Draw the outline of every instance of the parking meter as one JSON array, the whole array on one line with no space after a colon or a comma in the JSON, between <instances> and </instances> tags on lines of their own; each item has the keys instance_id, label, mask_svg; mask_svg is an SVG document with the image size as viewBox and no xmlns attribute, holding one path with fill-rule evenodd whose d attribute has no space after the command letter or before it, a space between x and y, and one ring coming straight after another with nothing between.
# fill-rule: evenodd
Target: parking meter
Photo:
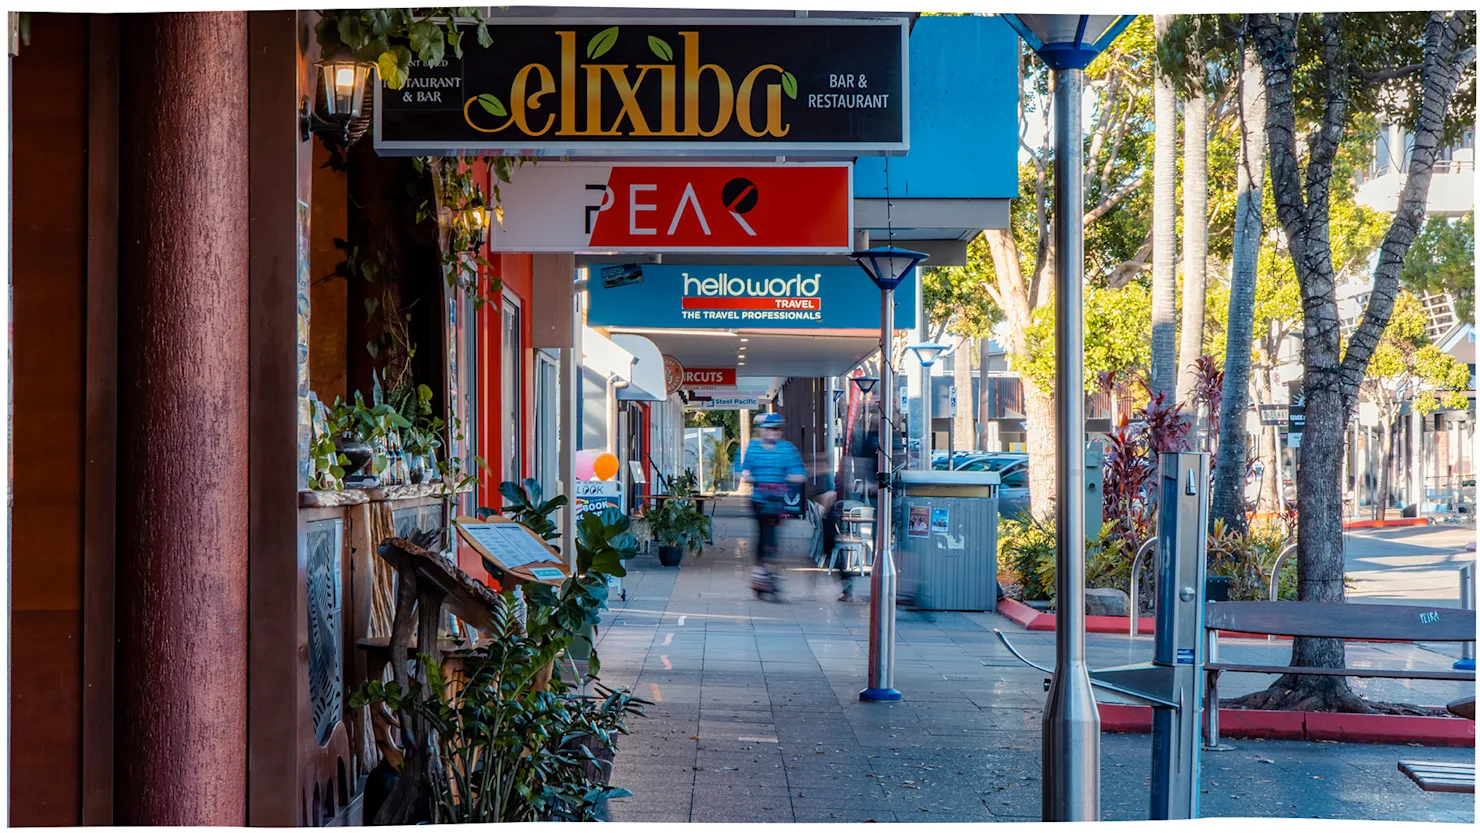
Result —
<instances>
[{"instance_id":1,"label":"parking meter","mask_svg":"<svg viewBox=\"0 0 1480 833\"><path fill-rule=\"evenodd\" d=\"M1155 708L1153 728L1152 819L1196 819L1198 812L1202 686L1204 605L1206 589L1206 555L1208 455L1200 453L1163 453L1160 457L1160 500L1158 510L1158 554L1156 624L1154 664L1170 669L1170 689L1162 692L1179 705L1176 709Z\"/></svg>"},{"instance_id":2,"label":"parking meter","mask_svg":"<svg viewBox=\"0 0 1480 833\"><path fill-rule=\"evenodd\" d=\"M1206 535L1208 519L1209 454L1177 452L1160 454L1157 536L1157 595L1154 656L1152 661L1089 671L1092 685L1153 708L1151 820L1197 819L1199 811L1204 649L1203 642L1207 588L1206 569ZM1025 658L1000 631L995 631L999 641L1023 663L1052 674L1051 670Z\"/></svg>"}]
</instances>

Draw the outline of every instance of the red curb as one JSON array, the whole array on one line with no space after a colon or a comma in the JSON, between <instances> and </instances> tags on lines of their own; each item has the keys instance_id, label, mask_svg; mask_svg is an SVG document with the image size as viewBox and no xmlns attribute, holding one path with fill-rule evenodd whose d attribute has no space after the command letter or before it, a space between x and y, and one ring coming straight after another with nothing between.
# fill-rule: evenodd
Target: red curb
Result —
<instances>
[{"instance_id":1,"label":"red curb","mask_svg":"<svg viewBox=\"0 0 1480 833\"><path fill-rule=\"evenodd\" d=\"M1312 740L1395 744L1400 743L1415 743L1428 746L1474 747L1476 741L1475 722L1458 718L1372 714L1305 713L1306 738Z\"/></svg>"},{"instance_id":2,"label":"red curb","mask_svg":"<svg viewBox=\"0 0 1480 833\"><path fill-rule=\"evenodd\" d=\"M1054 614L1044 613L1015 600L1004 598L999 601L995 612L1031 631L1050 632L1056 629L1056 618ZM1129 617L1086 616L1086 632L1129 635ZM1219 638L1267 640L1270 635L1219 630ZM1142 617L1137 635L1152 635L1155 631L1155 617ZM1410 644L1406 641L1372 639L1368 640L1348 639L1349 642ZM1274 637L1276 641L1289 642L1293 637L1280 635Z\"/></svg>"},{"instance_id":3,"label":"red curb","mask_svg":"<svg viewBox=\"0 0 1480 833\"><path fill-rule=\"evenodd\" d=\"M1018 601L1008 598L1004 598L998 601L996 612L1021 626L1033 630L1033 623L1038 617L1046 615Z\"/></svg>"},{"instance_id":4,"label":"red curb","mask_svg":"<svg viewBox=\"0 0 1480 833\"><path fill-rule=\"evenodd\" d=\"M1219 736L1293 740L1309 739L1306 733L1306 719L1309 715L1304 712L1241 710L1236 709L1219 709Z\"/></svg>"},{"instance_id":5,"label":"red curb","mask_svg":"<svg viewBox=\"0 0 1480 833\"><path fill-rule=\"evenodd\" d=\"M1103 703L1098 705L1102 732L1140 734L1152 731L1153 709L1145 706Z\"/></svg>"},{"instance_id":6,"label":"red curb","mask_svg":"<svg viewBox=\"0 0 1480 833\"><path fill-rule=\"evenodd\" d=\"M1343 529L1355 529L1418 526L1428 525L1428 518L1404 518L1400 519L1380 520L1365 520L1344 522Z\"/></svg>"},{"instance_id":7,"label":"red curb","mask_svg":"<svg viewBox=\"0 0 1480 833\"><path fill-rule=\"evenodd\" d=\"M1396 744L1415 744L1425 746L1466 748L1475 746L1475 723L1464 719L1444 717L1350 714L1337 713L1220 709L1220 735L1224 737ZM1106 703L1098 706L1103 732L1141 734L1152 731L1153 709L1149 707Z\"/></svg>"}]
</instances>

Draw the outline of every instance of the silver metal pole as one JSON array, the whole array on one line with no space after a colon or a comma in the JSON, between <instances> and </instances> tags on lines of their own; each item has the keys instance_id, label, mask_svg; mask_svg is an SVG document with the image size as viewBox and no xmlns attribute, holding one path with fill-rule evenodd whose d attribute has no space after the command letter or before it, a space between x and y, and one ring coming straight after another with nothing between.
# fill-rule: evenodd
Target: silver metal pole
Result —
<instances>
[{"instance_id":1,"label":"silver metal pole","mask_svg":"<svg viewBox=\"0 0 1480 833\"><path fill-rule=\"evenodd\" d=\"M921 370L922 385L921 414L922 430L920 470L928 471L933 469L933 377L930 366L922 365Z\"/></svg>"},{"instance_id":2,"label":"silver metal pole","mask_svg":"<svg viewBox=\"0 0 1480 833\"><path fill-rule=\"evenodd\" d=\"M1476 589L1475 570L1475 562L1470 562L1459 569L1460 583L1460 607L1465 610L1475 610L1475 593ZM1461 661L1467 661L1472 668L1475 660L1475 642L1466 642L1461 644Z\"/></svg>"},{"instance_id":3,"label":"silver metal pole","mask_svg":"<svg viewBox=\"0 0 1480 833\"><path fill-rule=\"evenodd\" d=\"M880 369L879 389L883 390L879 431L880 460L878 475L878 502L874 527L876 539L871 575L868 686L859 696L862 701L896 701L902 699L901 693L894 688L893 673L897 580L897 573L893 557L891 487L893 467L892 425L897 393L890 363L894 322L893 291L883 291L881 304Z\"/></svg>"},{"instance_id":4,"label":"silver metal pole","mask_svg":"<svg viewBox=\"0 0 1480 833\"><path fill-rule=\"evenodd\" d=\"M837 415L836 398L834 394L836 387L836 378L830 376L826 378L825 393L825 455L828 477L832 482L832 486L841 496L840 474L836 455L837 443Z\"/></svg>"},{"instance_id":5,"label":"silver metal pole","mask_svg":"<svg viewBox=\"0 0 1480 833\"><path fill-rule=\"evenodd\" d=\"M1057 545L1056 664L1043 717L1042 816L1044 821L1100 821L1100 720L1089 677L1085 644L1085 468L1082 189L1081 107L1083 70L1055 70L1055 245L1056 353L1055 401L1057 434L1056 476Z\"/></svg>"}]
</instances>

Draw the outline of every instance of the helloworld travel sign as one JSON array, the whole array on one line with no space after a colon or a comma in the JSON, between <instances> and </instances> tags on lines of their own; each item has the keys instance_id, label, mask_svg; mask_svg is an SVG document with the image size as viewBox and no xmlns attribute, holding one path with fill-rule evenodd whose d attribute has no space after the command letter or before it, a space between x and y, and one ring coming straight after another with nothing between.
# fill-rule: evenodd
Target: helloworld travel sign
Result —
<instances>
[{"instance_id":1,"label":"helloworld travel sign","mask_svg":"<svg viewBox=\"0 0 1480 833\"><path fill-rule=\"evenodd\" d=\"M880 325L880 294L864 272L856 267L693 266L632 264L594 267L587 285L589 296L588 323L592 326L631 328L700 329L877 329ZM914 327L914 303L897 303L895 319L897 329ZM913 274L895 292L897 298L913 299Z\"/></svg>"},{"instance_id":2,"label":"helloworld travel sign","mask_svg":"<svg viewBox=\"0 0 1480 833\"><path fill-rule=\"evenodd\" d=\"M783 155L894 153L909 149L908 19L801 19L764 20L495 20L488 24L493 41L487 48L464 36L461 58L451 54L431 65L413 61L404 87L392 90L381 81L374 91L375 149L384 154L637 155L675 150L749 152Z\"/></svg>"}]
</instances>

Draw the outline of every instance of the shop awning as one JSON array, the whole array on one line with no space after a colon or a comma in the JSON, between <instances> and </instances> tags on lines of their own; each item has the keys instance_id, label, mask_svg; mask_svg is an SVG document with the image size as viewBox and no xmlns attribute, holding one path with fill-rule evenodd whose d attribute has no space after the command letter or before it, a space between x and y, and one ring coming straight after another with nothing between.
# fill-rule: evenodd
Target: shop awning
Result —
<instances>
[{"instance_id":1,"label":"shop awning","mask_svg":"<svg viewBox=\"0 0 1480 833\"><path fill-rule=\"evenodd\" d=\"M592 373L610 380L619 386L630 384L635 356L593 329L585 326L582 336L583 367Z\"/></svg>"},{"instance_id":2,"label":"shop awning","mask_svg":"<svg viewBox=\"0 0 1480 833\"><path fill-rule=\"evenodd\" d=\"M652 341L640 335L614 332L610 340L614 345L630 354L633 358L628 385L618 390L618 400L661 401L666 399L667 388L662 354Z\"/></svg>"}]
</instances>

